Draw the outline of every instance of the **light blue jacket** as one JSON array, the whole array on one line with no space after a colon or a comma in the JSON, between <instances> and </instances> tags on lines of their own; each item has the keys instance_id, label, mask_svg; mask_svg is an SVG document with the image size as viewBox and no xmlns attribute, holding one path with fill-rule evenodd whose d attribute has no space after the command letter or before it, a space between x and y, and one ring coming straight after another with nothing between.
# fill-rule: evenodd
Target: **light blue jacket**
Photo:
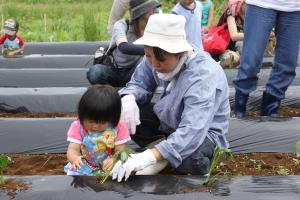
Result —
<instances>
[{"instance_id":1,"label":"light blue jacket","mask_svg":"<svg viewBox=\"0 0 300 200\"><path fill-rule=\"evenodd\" d=\"M229 116L230 112L229 95L229 90L227 80L222 68L209 56L201 50L197 55L188 59L183 66L180 72L176 75L176 79L174 85L168 92L164 92L154 106L154 111L161 123L159 130L170 134L167 139L159 143L156 147L163 157L169 161L173 167L177 167L200 146L206 137L207 137L217 145L223 147L228 147L228 143L225 136L228 131ZM136 97L136 101L141 104L150 102L156 87L161 86L166 87L168 83L159 79L154 69L145 58L137 67L129 83L118 92L121 94L132 94Z\"/></svg>"}]
</instances>

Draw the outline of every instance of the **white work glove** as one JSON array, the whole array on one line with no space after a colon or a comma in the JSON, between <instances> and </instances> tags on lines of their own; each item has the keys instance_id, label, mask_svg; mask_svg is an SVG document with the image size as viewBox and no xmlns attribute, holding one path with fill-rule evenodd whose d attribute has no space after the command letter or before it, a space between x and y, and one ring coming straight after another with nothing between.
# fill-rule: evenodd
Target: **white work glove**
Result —
<instances>
[{"instance_id":1,"label":"white work glove","mask_svg":"<svg viewBox=\"0 0 300 200\"><path fill-rule=\"evenodd\" d=\"M134 135L136 131L136 126L140 124L140 118L139 109L136 103L136 101L134 95L125 95L121 100L122 104L122 108L121 117L123 119L127 126L129 130L130 134Z\"/></svg>"},{"instance_id":2,"label":"white work glove","mask_svg":"<svg viewBox=\"0 0 300 200\"><path fill-rule=\"evenodd\" d=\"M138 171L143 169L157 162L155 157L151 150L147 149L147 150L141 153L134 154L130 154L127 160L123 165L121 161L118 161L113 168L112 173L112 178L113 180L117 179L120 183L125 176L125 181L127 180L133 171Z\"/></svg>"}]
</instances>

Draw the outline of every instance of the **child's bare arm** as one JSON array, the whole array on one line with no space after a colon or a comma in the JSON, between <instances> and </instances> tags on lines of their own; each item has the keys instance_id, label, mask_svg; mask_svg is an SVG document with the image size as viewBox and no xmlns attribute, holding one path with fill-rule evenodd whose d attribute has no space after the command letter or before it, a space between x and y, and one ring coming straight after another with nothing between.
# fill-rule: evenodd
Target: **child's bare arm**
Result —
<instances>
[{"instance_id":1,"label":"child's bare arm","mask_svg":"<svg viewBox=\"0 0 300 200\"><path fill-rule=\"evenodd\" d=\"M74 167L80 167L82 164L82 156L80 152L80 144L78 144L70 142L68 147L67 154L67 158L71 163Z\"/></svg>"},{"instance_id":2,"label":"child's bare arm","mask_svg":"<svg viewBox=\"0 0 300 200\"><path fill-rule=\"evenodd\" d=\"M213 24L214 10L214 6L212 0L211 2L211 6L209 12L209 13L208 21L207 26L209 30L211 28Z\"/></svg>"},{"instance_id":3,"label":"child's bare arm","mask_svg":"<svg viewBox=\"0 0 300 200\"><path fill-rule=\"evenodd\" d=\"M20 53L21 54L23 54L25 47L25 45L24 45L19 48L13 51L9 52L9 55L12 56L16 55Z\"/></svg>"},{"instance_id":4,"label":"child's bare arm","mask_svg":"<svg viewBox=\"0 0 300 200\"><path fill-rule=\"evenodd\" d=\"M228 28L230 35L231 40L234 41L242 41L244 38L244 34L240 32L238 32L237 27L237 25L234 17L230 16L228 16L227 20Z\"/></svg>"}]
</instances>

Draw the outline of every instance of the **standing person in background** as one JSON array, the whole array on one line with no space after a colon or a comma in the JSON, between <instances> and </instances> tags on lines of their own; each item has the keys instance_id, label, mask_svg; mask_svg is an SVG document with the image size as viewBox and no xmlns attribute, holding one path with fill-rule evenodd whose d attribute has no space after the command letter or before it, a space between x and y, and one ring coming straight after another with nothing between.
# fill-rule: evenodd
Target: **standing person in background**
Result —
<instances>
[{"instance_id":1,"label":"standing person in background","mask_svg":"<svg viewBox=\"0 0 300 200\"><path fill-rule=\"evenodd\" d=\"M300 0L276 0L278 1L268 0L263 1L257 0L246 0L247 6L244 28L244 40L240 66L237 75L233 81L236 90L235 97L235 113L236 117L241 118L245 116L246 112L246 105L250 93L257 89L258 73L259 73L266 46L272 29L275 28L276 32L276 44L274 64L269 78L264 91L261 106L261 116L270 116L274 117L278 116L278 110L281 100L283 100L287 89L294 79L295 75L295 68L297 64L297 55L300 31Z\"/></svg>"},{"instance_id":2,"label":"standing person in background","mask_svg":"<svg viewBox=\"0 0 300 200\"><path fill-rule=\"evenodd\" d=\"M157 12L157 8L162 5L155 0L130 0L131 14L131 21L123 19L116 22L114 26L113 32L109 48L114 48L111 52L118 67L101 64L97 64L91 67L87 73L87 78L91 84L109 84L115 87L120 87L125 86L130 79L132 74L137 66L140 62L144 55L144 49L142 45L135 45L131 43L142 36L149 17L156 12Z\"/></svg>"},{"instance_id":3,"label":"standing person in background","mask_svg":"<svg viewBox=\"0 0 300 200\"><path fill-rule=\"evenodd\" d=\"M130 0L114 0L113 3L110 13L108 21L107 30L108 28L108 33L111 37L112 36L113 28L115 22L123 18L125 14L130 8L130 3L129 5ZM159 7L159 12L162 12L160 8ZM159 0L156 1L159 3Z\"/></svg>"},{"instance_id":4,"label":"standing person in background","mask_svg":"<svg viewBox=\"0 0 300 200\"><path fill-rule=\"evenodd\" d=\"M192 45L195 50L203 50L202 39L202 30L201 26L202 12L202 6L200 2L199 1L191 0L181 0L177 3L173 9L173 14L181 15L185 17L186 20L185 29L187 41Z\"/></svg>"},{"instance_id":5,"label":"standing person in background","mask_svg":"<svg viewBox=\"0 0 300 200\"><path fill-rule=\"evenodd\" d=\"M108 33L111 37L112 35L113 29L115 22L116 22L124 17L125 13L129 10L130 6L129 4L130 0L114 0L113 3L110 13L108 21L107 30L108 28Z\"/></svg>"},{"instance_id":6,"label":"standing person in background","mask_svg":"<svg viewBox=\"0 0 300 200\"><path fill-rule=\"evenodd\" d=\"M19 28L19 24L17 20L13 19L8 19L6 20L5 20L3 29L0 31L4 33L5 34L0 37L0 45L3 45L2 50L3 55L7 57L12 57L16 55L22 55L24 52L24 42L21 36L17 34Z\"/></svg>"},{"instance_id":7,"label":"standing person in background","mask_svg":"<svg viewBox=\"0 0 300 200\"><path fill-rule=\"evenodd\" d=\"M214 14L214 6L212 0L201 0L202 6L202 18L201 23L202 29L204 33L204 34L208 33L208 32L212 26Z\"/></svg>"}]
</instances>

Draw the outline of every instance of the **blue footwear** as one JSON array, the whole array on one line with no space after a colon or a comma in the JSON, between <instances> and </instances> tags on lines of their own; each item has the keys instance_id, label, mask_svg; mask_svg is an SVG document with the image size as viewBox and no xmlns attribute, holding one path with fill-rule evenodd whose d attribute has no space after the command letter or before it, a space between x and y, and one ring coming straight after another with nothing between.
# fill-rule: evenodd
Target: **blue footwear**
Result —
<instances>
[{"instance_id":1,"label":"blue footwear","mask_svg":"<svg viewBox=\"0 0 300 200\"><path fill-rule=\"evenodd\" d=\"M278 111L279 106L280 108L280 100L276 97L266 92L264 92L263 95L261 107L261 116L262 116L278 117L279 116Z\"/></svg>"},{"instance_id":2,"label":"blue footwear","mask_svg":"<svg viewBox=\"0 0 300 200\"><path fill-rule=\"evenodd\" d=\"M238 90L236 90L235 97L235 114L236 118L244 118L246 114L246 105L248 100L249 94L244 94Z\"/></svg>"}]
</instances>

